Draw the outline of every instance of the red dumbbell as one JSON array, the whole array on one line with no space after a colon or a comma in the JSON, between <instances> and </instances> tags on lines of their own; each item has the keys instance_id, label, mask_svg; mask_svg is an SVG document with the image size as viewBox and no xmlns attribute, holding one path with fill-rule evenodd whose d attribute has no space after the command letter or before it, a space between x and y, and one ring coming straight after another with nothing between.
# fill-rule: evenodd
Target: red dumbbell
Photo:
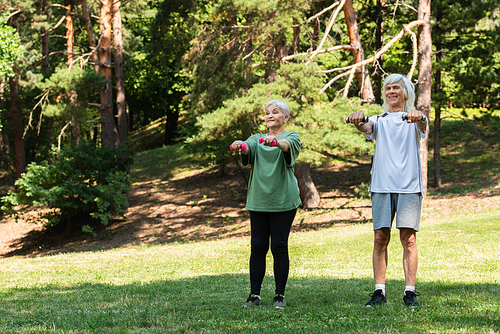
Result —
<instances>
[{"instance_id":1,"label":"red dumbbell","mask_svg":"<svg viewBox=\"0 0 500 334\"><path fill-rule=\"evenodd\" d=\"M241 150L246 150L247 148L247 144L245 143L244 142L241 146ZM230 146L230 150L233 150L233 148L231 144Z\"/></svg>"},{"instance_id":2,"label":"red dumbbell","mask_svg":"<svg viewBox=\"0 0 500 334\"><path fill-rule=\"evenodd\" d=\"M276 137L275 139L274 137L272 144L272 146L275 146L277 143ZM260 137L259 139L259 143L263 143L264 142L264 138Z\"/></svg>"}]
</instances>

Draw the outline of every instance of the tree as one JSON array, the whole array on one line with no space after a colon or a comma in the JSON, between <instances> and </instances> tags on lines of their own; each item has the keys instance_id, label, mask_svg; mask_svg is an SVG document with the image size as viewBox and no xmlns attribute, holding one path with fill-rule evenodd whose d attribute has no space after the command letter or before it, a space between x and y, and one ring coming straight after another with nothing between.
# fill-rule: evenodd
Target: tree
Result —
<instances>
[{"instance_id":1,"label":"tree","mask_svg":"<svg viewBox=\"0 0 500 334\"><path fill-rule=\"evenodd\" d=\"M15 164L15 175L16 179L20 178L21 174L25 172L26 163L25 158L25 151L23 135L23 130L21 112L19 101L19 87L18 78L15 72L15 63L21 56L24 49L20 44L20 40L16 31L13 27L7 26L8 17L5 13L0 16L0 75L2 78L9 77L10 94L13 136L14 138Z\"/></svg>"},{"instance_id":2,"label":"tree","mask_svg":"<svg viewBox=\"0 0 500 334\"><path fill-rule=\"evenodd\" d=\"M313 67L300 63L283 65L278 69L276 81L257 83L239 97L225 101L222 107L198 118L197 126L201 130L187 141L193 149L197 149L213 158L216 163L223 166L236 157L228 149L231 142L236 139L246 139L250 134L267 132L263 119L263 108L268 101L274 98L285 98L292 111L292 117L287 126L286 131L296 131L301 135L302 149L299 158L296 174L304 207L310 208L318 205L319 196L309 176L309 167L301 165L300 161L307 163L321 164L332 158L342 159L347 154L358 154L368 151L373 148L371 144L367 143L361 134L352 127L345 127L345 115L356 109L362 110L368 114L374 114L381 111L379 106L369 105L361 106L360 99L348 99L341 98L329 103L325 94L319 94L319 89L323 84L322 76Z\"/></svg>"},{"instance_id":3,"label":"tree","mask_svg":"<svg viewBox=\"0 0 500 334\"><path fill-rule=\"evenodd\" d=\"M101 26L100 35L99 60L99 73L106 78L106 83L102 87L100 91L101 101L100 112L101 110L101 144L104 146L116 146L116 130L113 111L112 86L112 73L111 48L112 26L112 8L113 0L103 0L101 3L100 28Z\"/></svg>"},{"instance_id":4,"label":"tree","mask_svg":"<svg viewBox=\"0 0 500 334\"><path fill-rule=\"evenodd\" d=\"M42 70L41 68L42 73L46 76L48 76L50 72L49 53L49 49L48 34L47 30L45 26L40 27L40 36L42 48ZM40 5L40 9L41 13L46 11L46 2L45 0L41 0Z\"/></svg>"},{"instance_id":5,"label":"tree","mask_svg":"<svg viewBox=\"0 0 500 334\"><path fill-rule=\"evenodd\" d=\"M65 66L58 66L50 77L37 83L36 87L40 89L42 93L36 107L41 109L46 118L51 119L53 124L57 125L61 129L57 139L57 147L60 151L63 136L66 128L74 124L80 124L86 120L96 118L96 113L95 108L89 106L89 101L94 101L98 99L98 91L106 81L101 75L88 68L83 70L78 66L73 66L69 68ZM75 140L73 143L78 144Z\"/></svg>"},{"instance_id":6,"label":"tree","mask_svg":"<svg viewBox=\"0 0 500 334\"><path fill-rule=\"evenodd\" d=\"M499 0L479 1L463 0L461 1L445 1L435 2L431 11L436 22L432 30L432 38L436 53L433 100L435 109L434 132L434 187L440 188L442 184L440 144L441 136L441 110L447 106L455 106L464 108L471 107L480 108L484 111L498 108L500 99L500 91L498 85L490 83L497 83L499 79L496 68L500 65L498 60L499 48L499 26L487 26L480 21L490 17L500 4Z\"/></svg>"},{"instance_id":7,"label":"tree","mask_svg":"<svg viewBox=\"0 0 500 334\"><path fill-rule=\"evenodd\" d=\"M431 27L430 19L431 15L431 0L419 0L418 11L418 19L424 22L424 24L419 26L418 43L418 47L419 51L418 56L418 82L416 96L417 94L416 108L424 114L429 119L430 115L431 105L432 70L432 50ZM427 169L428 147L428 136L426 136L421 143L421 147L420 149L422 170L423 188L423 196L426 197L427 189Z\"/></svg>"},{"instance_id":8,"label":"tree","mask_svg":"<svg viewBox=\"0 0 500 334\"><path fill-rule=\"evenodd\" d=\"M352 48L351 51L355 63L362 63L365 59L364 52L359 35L357 21L354 11L352 0L347 0L343 8L348 32ZM361 98L368 103L375 103L375 98L373 92L369 73L366 65L360 68L356 73L359 87L361 87Z\"/></svg>"},{"instance_id":9,"label":"tree","mask_svg":"<svg viewBox=\"0 0 500 334\"><path fill-rule=\"evenodd\" d=\"M123 67L123 54L122 31L120 0L113 2L113 39L115 62L115 81L117 93L116 94L117 113L118 123L118 139L119 143L125 143L127 140L127 119L126 104Z\"/></svg>"},{"instance_id":10,"label":"tree","mask_svg":"<svg viewBox=\"0 0 500 334\"><path fill-rule=\"evenodd\" d=\"M375 45L375 50L381 50L384 44L384 34L386 11L386 0L377 0L376 12L379 14L376 17L376 22ZM383 63L383 55L377 60L375 69L373 74L374 82L374 93L377 104L382 104L382 85L383 77L382 73Z\"/></svg>"},{"instance_id":11,"label":"tree","mask_svg":"<svg viewBox=\"0 0 500 334\"><path fill-rule=\"evenodd\" d=\"M223 166L228 158L226 137L234 135L239 126L229 125L248 121L246 116L241 119L227 114L231 110L241 116L234 106L238 104L243 111L251 111L255 123L255 111L261 108L248 101L251 96L257 101L274 96L291 100L290 96L301 96L296 92L301 90L305 102L317 106L309 108L302 105L298 110L296 127L303 137L305 148L300 158L309 163L316 162L343 152L332 153L341 148L346 152L356 152L359 146L348 142L344 147L343 139L350 132L346 127L339 127L342 117L337 114L337 123L328 120L331 115L322 108L336 108L346 115L357 108L362 108L358 102L348 102L349 89L353 76L359 74L358 89L363 90L362 97L371 102L374 98L366 65L375 61L407 34L415 36L411 29L424 23L420 21L412 22L401 30L397 35L371 58L365 59L357 28L357 21L352 1L344 0L317 11L307 3L292 2L262 5L262 2L238 3L228 0L218 2L210 17L221 18L211 22L195 40L188 56L193 70L193 100L191 113L199 118L196 125L200 130L201 138L195 133L188 142L199 144L202 137L209 142L201 146L206 153L212 155L217 163ZM288 81L298 84L289 76L290 67L283 65L291 62L311 66L313 71L334 65L338 67L330 70L345 72L315 89L320 95L339 78L350 75L344 87L344 99L335 99L335 94L325 95L322 104L311 98L311 91L303 88L281 88L273 85L289 85ZM307 30L307 24L329 11L333 11L321 39L316 48L298 54L288 55L289 50L299 50L296 43ZM333 30L338 14L343 10L347 23L343 28L341 36L337 36L338 29ZM296 70L302 80L315 76L298 66ZM241 137L256 132L255 125L239 133ZM343 54L344 64L338 65L336 52ZM414 70L417 55L415 50L410 75ZM334 107L326 102L331 96L338 106ZM302 21L296 19L310 14L314 10L315 14ZM330 45L334 34L340 45ZM316 130L321 123L326 132ZM337 127L340 134L329 135ZM307 168L300 168L305 173L309 172ZM351 52L351 58L346 57L347 52ZM228 106L224 101L232 101ZM308 89L316 86L309 84ZM251 67L248 61L251 57ZM319 115L325 115L323 120Z\"/></svg>"},{"instance_id":12,"label":"tree","mask_svg":"<svg viewBox=\"0 0 500 334\"><path fill-rule=\"evenodd\" d=\"M20 58L24 51L24 48L21 44L20 38L15 28L12 27L7 24L9 17L6 13L1 13L0 16L0 78L6 78L13 77L15 73L13 66L16 61Z\"/></svg>"},{"instance_id":13,"label":"tree","mask_svg":"<svg viewBox=\"0 0 500 334\"><path fill-rule=\"evenodd\" d=\"M15 178L18 180L25 171L26 166L25 149L25 145L23 135L23 128L20 105L19 102L19 85L17 76L9 77L10 95L11 104L12 126L14 142L15 162Z\"/></svg>"},{"instance_id":14,"label":"tree","mask_svg":"<svg viewBox=\"0 0 500 334\"><path fill-rule=\"evenodd\" d=\"M98 73L99 71L99 64L98 51L96 48L96 43L92 23L90 13L87 4L86 0L79 0L82 7L82 15L85 22L88 38L90 53L91 53L92 63L94 67L95 72Z\"/></svg>"}]
</instances>

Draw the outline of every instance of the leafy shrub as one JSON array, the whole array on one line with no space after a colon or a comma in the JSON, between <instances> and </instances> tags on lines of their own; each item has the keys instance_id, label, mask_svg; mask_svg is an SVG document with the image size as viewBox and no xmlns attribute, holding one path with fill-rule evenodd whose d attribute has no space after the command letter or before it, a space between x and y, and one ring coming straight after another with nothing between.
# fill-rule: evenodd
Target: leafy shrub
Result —
<instances>
[{"instance_id":1,"label":"leafy shrub","mask_svg":"<svg viewBox=\"0 0 500 334\"><path fill-rule=\"evenodd\" d=\"M52 210L43 215L45 225L52 225L60 223L63 219L69 221L76 217L81 218L90 216L98 220L106 226L113 216L123 215L124 210L128 205L126 193L129 189L129 176L127 172L127 166L133 160L129 157L129 153L126 147L116 148L111 147L97 148L92 142L84 142L78 146L71 145L60 151L54 164L41 163L43 164L31 163L27 168L27 172L15 182L17 191L11 191L2 198L3 202L2 210L18 219L20 213L13 210L13 206L25 204L26 205L45 206Z\"/></svg>"},{"instance_id":2,"label":"leafy shrub","mask_svg":"<svg viewBox=\"0 0 500 334\"><path fill-rule=\"evenodd\" d=\"M369 186L371 185L368 183L361 182L361 184L353 190L361 199L370 199Z\"/></svg>"}]
</instances>

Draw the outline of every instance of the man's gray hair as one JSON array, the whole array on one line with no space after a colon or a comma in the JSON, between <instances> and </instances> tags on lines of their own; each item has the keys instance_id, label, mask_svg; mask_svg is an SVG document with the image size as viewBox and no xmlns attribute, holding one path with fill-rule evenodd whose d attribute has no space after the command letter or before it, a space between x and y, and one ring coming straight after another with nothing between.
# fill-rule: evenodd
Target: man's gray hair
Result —
<instances>
[{"instance_id":1,"label":"man's gray hair","mask_svg":"<svg viewBox=\"0 0 500 334\"><path fill-rule=\"evenodd\" d=\"M274 99L266 103L265 109L272 105L276 105L281 111L284 115L286 115L290 116L290 109L288 105L285 101L277 99Z\"/></svg>"},{"instance_id":2,"label":"man's gray hair","mask_svg":"<svg viewBox=\"0 0 500 334\"><path fill-rule=\"evenodd\" d=\"M383 102L382 106L385 111L389 111L390 107L386 99L385 92L387 84L392 84L398 82L402 80L403 84L403 89L405 97L405 112L407 112L415 109L414 102L415 104L415 88L413 84L405 75L399 74L390 74L384 81L382 94Z\"/></svg>"}]
</instances>

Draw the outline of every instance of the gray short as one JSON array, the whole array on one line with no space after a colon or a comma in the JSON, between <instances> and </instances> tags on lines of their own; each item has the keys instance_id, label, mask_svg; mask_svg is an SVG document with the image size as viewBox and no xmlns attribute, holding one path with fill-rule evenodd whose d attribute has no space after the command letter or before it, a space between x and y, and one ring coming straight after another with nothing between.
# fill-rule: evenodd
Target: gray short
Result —
<instances>
[{"instance_id":1,"label":"gray short","mask_svg":"<svg viewBox=\"0 0 500 334\"><path fill-rule=\"evenodd\" d=\"M371 193L372 205L373 227L374 230L384 228L391 228L394 217L396 214L396 228L409 228L418 231L420 223L422 202L422 197L421 193L412 193L408 194L400 193Z\"/></svg>"}]
</instances>

